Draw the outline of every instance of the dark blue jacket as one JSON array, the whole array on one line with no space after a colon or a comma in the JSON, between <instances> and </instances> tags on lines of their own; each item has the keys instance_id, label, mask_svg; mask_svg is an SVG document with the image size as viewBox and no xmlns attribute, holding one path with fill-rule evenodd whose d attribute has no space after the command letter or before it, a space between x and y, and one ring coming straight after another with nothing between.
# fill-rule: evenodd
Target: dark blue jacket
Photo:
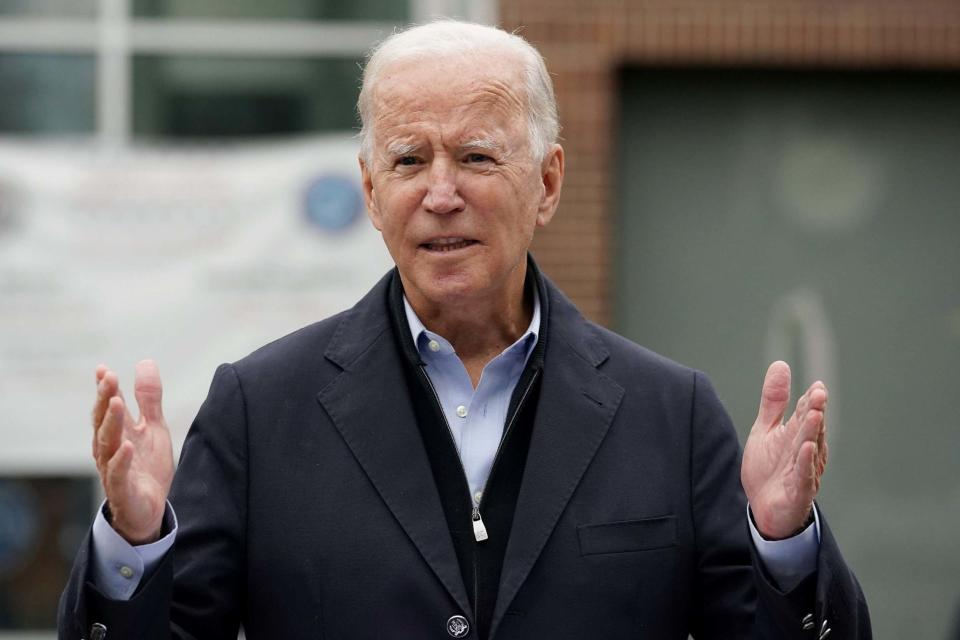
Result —
<instances>
[{"instance_id":1,"label":"dark blue jacket","mask_svg":"<svg viewBox=\"0 0 960 640\"><path fill-rule=\"evenodd\" d=\"M242 623L247 639L445 639L450 616L474 617L403 376L387 306L390 273L353 308L273 342L234 364L220 366L185 443L170 497L181 525L174 549L128 603L109 601L87 581L89 540L83 544L60 606L60 638L79 639L98 621L108 626L107 638L234 640ZM869 619L861 590L845 564L824 520L817 574L789 593L780 593L763 572L750 541L739 474L740 453L733 425L704 375L674 363L584 319L566 297L544 278L549 330L535 420L490 628L496 640L688 639L750 638L816 640L829 627L831 640L871 638Z\"/></svg>"}]
</instances>

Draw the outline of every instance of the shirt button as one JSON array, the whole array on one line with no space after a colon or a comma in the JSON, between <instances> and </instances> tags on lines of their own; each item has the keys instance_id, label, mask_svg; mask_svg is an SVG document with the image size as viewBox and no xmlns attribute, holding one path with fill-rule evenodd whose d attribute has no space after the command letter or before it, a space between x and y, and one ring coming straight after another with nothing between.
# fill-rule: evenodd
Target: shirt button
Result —
<instances>
[{"instance_id":1,"label":"shirt button","mask_svg":"<svg viewBox=\"0 0 960 640\"><path fill-rule=\"evenodd\" d=\"M133 577L134 573L132 569L128 566L120 566L119 572L122 577L129 579Z\"/></svg>"},{"instance_id":2,"label":"shirt button","mask_svg":"<svg viewBox=\"0 0 960 640\"><path fill-rule=\"evenodd\" d=\"M483 490L479 490L474 493L474 498L477 504L479 504L482 500L483 494Z\"/></svg>"},{"instance_id":3,"label":"shirt button","mask_svg":"<svg viewBox=\"0 0 960 640\"><path fill-rule=\"evenodd\" d=\"M461 405L456 408L456 414L461 418L466 418L468 414L468 410L466 406L462 405Z\"/></svg>"},{"instance_id":4,"label":"shirt button","mask_svg":"<svg viewBox=\"0 0 960 640\"><path fill-rule=\"evenodd\" d=\"M428 344L428 348L432 351L434 352L438 352L440 350L441 346L438 341L434 340L430 340Z\"/></svg>"}]
</instances>

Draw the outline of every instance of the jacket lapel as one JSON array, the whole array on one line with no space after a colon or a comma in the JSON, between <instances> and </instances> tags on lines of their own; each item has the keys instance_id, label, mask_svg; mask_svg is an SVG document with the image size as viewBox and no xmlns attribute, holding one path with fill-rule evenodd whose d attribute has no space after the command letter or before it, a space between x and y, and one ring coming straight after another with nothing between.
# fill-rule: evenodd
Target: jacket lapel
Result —
<instances>
[{"instance_id":1,"label":"jacket lapel","mask_svg":"<svg viewBox=\"0 0 960 640\"><path fill-rule=\"evenodd\" d=\"M548 331L549 336L544 357L543 379L529 451L509 542L505 554L498 595L490 630L493 638L506 610L527 577L606 434L625 391L621 386L596 369L607 358L608 353L591 327L568 300L544 278L541 282L546 284L550 303Z\"/></svg>"},{"instance_id":2,"label":"jacket lapel","mask_svg":"<svg viewBox=\"0 0 960 640\"><path fill-rule=\"evenodd\" d=\"M345 315L324 356L344 370L319 392L317 398L383 500L428 564L463 611L472 612L431 470L420 436L404 376L402 357L396 346L388 317L387 296L390 273L370 293Z\"/></svg>"}]
</instances>

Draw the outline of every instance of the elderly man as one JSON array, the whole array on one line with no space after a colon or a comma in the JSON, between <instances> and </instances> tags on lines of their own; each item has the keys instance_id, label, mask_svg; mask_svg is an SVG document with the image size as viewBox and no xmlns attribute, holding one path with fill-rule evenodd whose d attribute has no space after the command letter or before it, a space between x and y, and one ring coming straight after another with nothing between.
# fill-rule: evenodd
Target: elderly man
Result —
<instances>
[{"instance_id":1,"label":"elderly man","mask_svg":"<svg viewBox=\"0 0 960 640\"><path fill-rule=\"evenodd\" d=\"M240 626L252 638L688 638L869 638L870 625L862 595L813 503L826 460L824 422L828 390L819 382L809 388L785 424L790 374L784 362L771 365L741 467L735 433L707 379L587 321L538 269L527 251L536 229L552 220L560 195L565 165L551 83L540 55L522 39L491 27L441 21L393 35L374 51L365 69L359 107L363 124L360 168L370 217L397 264L354 308L289 335L216 372L211 390L188 435L176 477L162 412L160 378L151 362L140 363L134 388L140 420L128 413L114 372L98 368L94 454L107 496L60 604L60 637L235 639Z\"/></svg>"}]
</instances>

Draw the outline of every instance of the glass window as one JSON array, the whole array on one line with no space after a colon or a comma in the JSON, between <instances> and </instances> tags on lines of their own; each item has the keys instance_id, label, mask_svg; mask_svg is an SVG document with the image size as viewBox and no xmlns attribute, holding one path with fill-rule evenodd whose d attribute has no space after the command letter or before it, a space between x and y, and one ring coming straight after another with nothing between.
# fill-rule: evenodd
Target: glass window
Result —
<instances>
[{"instance_id":1,"label":"glass window","mask_svg":"<svg viewBox=\"0 0 960 640\"><path fill-rule=\"evenodd\" d=\"M276 0L269 2L258 0L132 0L133 14L139 17L214 18L249 18L264 19L341 20L404 22L409 20L409 3L397 0Z\"/></svg>"},{"instance_id":2,"label":"glass window","mask_svg":"<svg viewBox=\"0 0 960 640\"><path fill-rule=\"evenodd\" d=\"M95 480L87 476L73 477L34 477L0 478L0 631L55 629L57 604L80 544L93 518L95 510Z\"/></svg>"},{"instance_id":3,"label":"glass window","mask_svg":"<svg viewBox=\"0 0 960 640\"><path fill-rule=\"evenodd\" d=\"M40 16L71 17L82 17L95 15L97 11L97 0L0 0L0 15L11 14L21 14Z\"/></svg>"},{"instance_id":4,"label":"glass window","mask_svg":"<svg viewBox=\"0 0 960 640\"><path fill-rule=\"evenodd\" d=\"M0 85L3 89L4 100L0 100L0 133L78 133L93 132L95 125L95 60L90 56L42 54L14 54L0 53Z\"/></svg>"},{"instance_id":5,"label":"glass window","mask_svg":"<svg viewBox=\"0 0 960 640\"><path fill-rule=\"evenodd\" d=\"M251 59L137 56L134 63L134 135L142 137L208 138L282 135L316 131L349 130L356 127L355 105L359 83L359 62L355 59Z\"/></svg>"}]
</instances>

